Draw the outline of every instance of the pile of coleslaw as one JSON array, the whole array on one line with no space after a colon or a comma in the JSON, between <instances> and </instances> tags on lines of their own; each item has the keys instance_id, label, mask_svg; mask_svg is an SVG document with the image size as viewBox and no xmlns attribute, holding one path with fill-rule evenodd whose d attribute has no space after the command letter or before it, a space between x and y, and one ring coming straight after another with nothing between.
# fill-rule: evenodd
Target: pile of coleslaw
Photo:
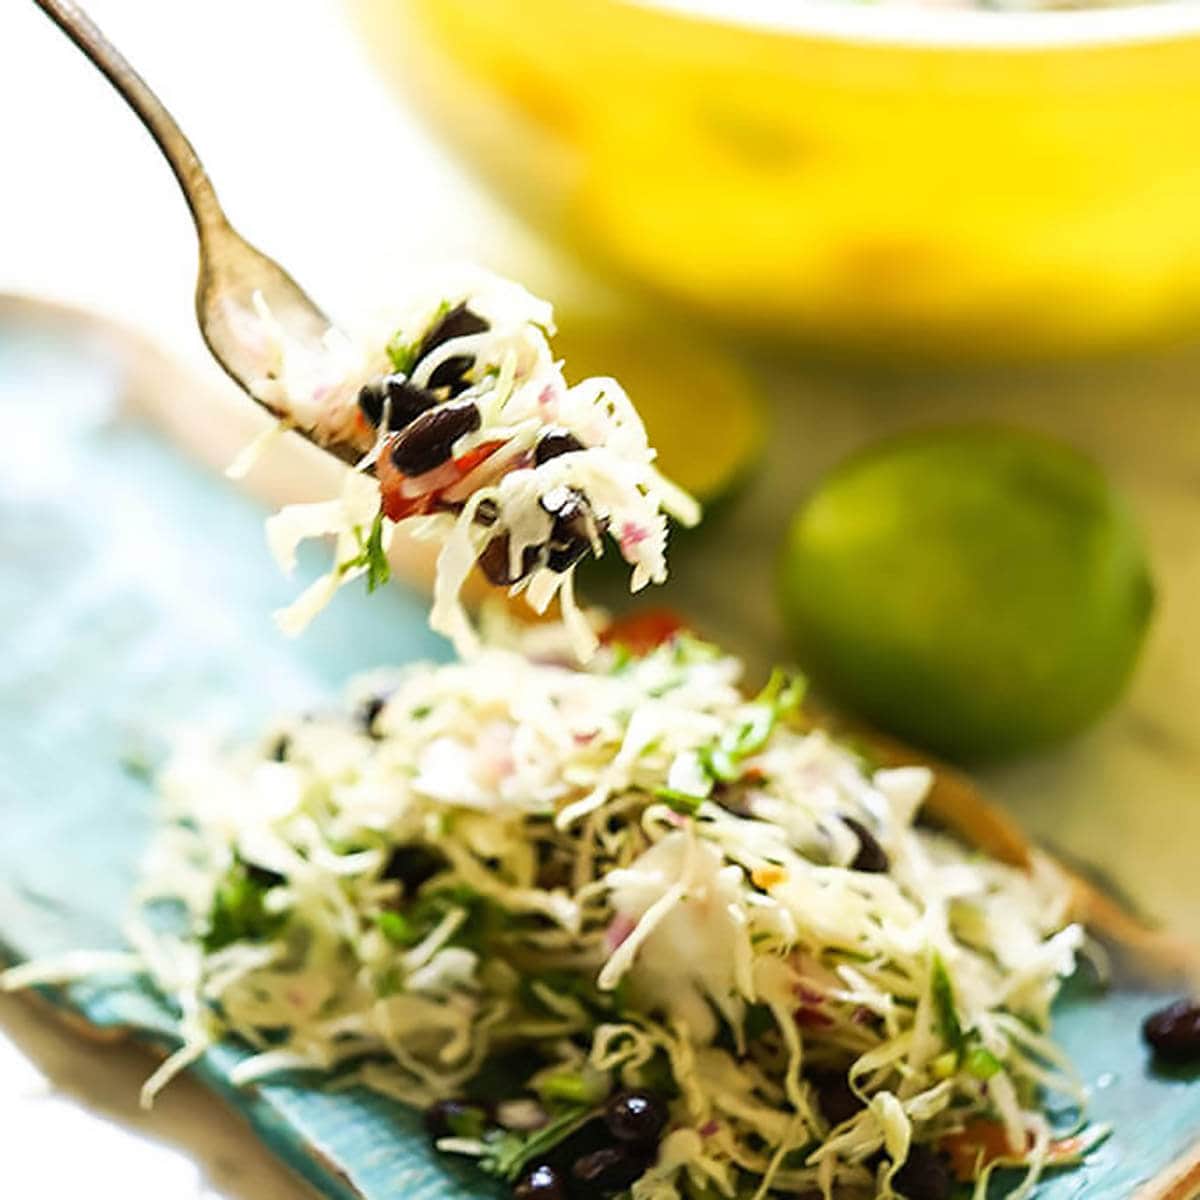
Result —
<instances>
[{"instance_id":1,"label":"pile of coleslaw","mask_svg":"<svg viewBox=\"0 0 1200 1200\"><path fill-rule=\"evenodd\" d=\"M1049 1036L1052 1003L1085 938L1068 917L1068 889L1049 860L1037 856L1028 873L987 859L918 821L932 775L924 768L879 769L805 720L799 679L779 672L751 699L741 690L739 661L682 633L642 657L608 643L584 670L561 659L542 630L539 658L496 639L470 660L375 673L353 683L341 712L282 719L241 749L194 746L180 753L162 778L164 810L129 933L143 969L178 1012L182 1045L147 1084L147 1097L217 1041L234 1037L253 1051L235 1071L242 1085L289 1070L318 1071L335 1087L360 1085L419 1107L466 1095L501 1062L505 1086L480 1119L438 1143L513 1181L595 1118L616 1088L650 1088L669 1108L661 1142L628 1192L635 1200L694 1200L775 1195L894 1197L917 1147L949 1154L982 1195L997 1161L1026 1168L1013 1195L1026 1195L1045 1165L1078 1158L1089 1137L1059 1137L1045 1114L1050 1093L1083 1100L1079 1082ZM169 931L150 916L165 899L185 911L185 923ZM836 1077L850 1106L830 1115L820 1089Z\"/></svg>"}]
</instances>

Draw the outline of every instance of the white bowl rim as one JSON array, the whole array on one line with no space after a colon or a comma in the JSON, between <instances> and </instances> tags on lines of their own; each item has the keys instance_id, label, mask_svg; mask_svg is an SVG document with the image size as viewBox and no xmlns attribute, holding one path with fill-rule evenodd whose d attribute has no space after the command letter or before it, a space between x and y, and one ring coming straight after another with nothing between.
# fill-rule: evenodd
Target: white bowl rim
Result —
<instances>
[{"instance_id":1,"label":"white bowl rim","mask_svg":"<svg viewBox=\"0 0 1200 1200\"><path fill-rule=\"evenodd\" d=\"M1112 8L1029 12L919 7L916 0L893 4L865 3L861 0L617 0L627 5L762 31L836 41L903 47L976 50L1064 50L1168 41L1200 35L1200 2L1196 0L1163 0Z\"/></svg>"}]
</instances>

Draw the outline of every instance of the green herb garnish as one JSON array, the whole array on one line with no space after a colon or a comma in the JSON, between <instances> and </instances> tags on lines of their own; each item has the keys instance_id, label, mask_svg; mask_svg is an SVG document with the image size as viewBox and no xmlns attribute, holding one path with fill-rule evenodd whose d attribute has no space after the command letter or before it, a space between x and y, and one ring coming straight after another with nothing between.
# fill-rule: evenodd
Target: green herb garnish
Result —
<instances>
[{"instance_id":1,"label":"green herb garnish","mask_svg":"<svg viewBox=\"0 0 1200 1200\"><path fill-rule=\"evenodd\" d=\"M694 816L707 797L687 793L667 787L659 787L654 790L655 797L665 803L675 812L687 816Z\"/></svg>"},{"instance_id":2,"label":"green herb garnish","mask_svg":"<svg viewBox=\"0 0 1200 1200\"><path fill-rule=\"evenodd\" d=\"M571 1105L555 1115L543 1127L528 1133L506 1131L487 1141L484 1155L478 1160L481 1168L490 1174L511 1181L519 1177L527 1164L540 1158L584 1125L594 1115L594 1107L585 1105Z\"/></svg>"},{"instance_id":3,"label":"green herb garnish","mask_svg":"<svg viewBox=\"0 0 1200 1200\"><path fill-rule=\"evenodd\" d=\"M614 1014L620 1014L628 1003L628 977L623 978L616 987L608 991L601 991L591 976L571 971L552 969L525 976L521 982L521 995L526 1004L539 1011L550 1011L535 989L536 984L557 995L574 999L584 1006L593 1016L608 1019Z\"/></svg>"},{"instance_id":4,"label":"green herb garnish","mask_svg":"<svg viewBox=\"0 0 1200 1200\"><path fill-rule=\"evenodd\" d=\"M359 546L359 554L338 564L339 576L359 567L366 568L366 576L368 593L387 583L390 578L390 566L382 540L384 516L382 512L377 512L367 535L364 539L361 527L355 526L354 530Z\"/></svg>"},{"instance_id":5,"label":"green herb garnish","mask_svg":"<svg viewBox=\"0 0 1200 1200\"><path fill-rule=\"evenodd\" d=\"M797 711L803 698L805 687L804 679L776 669L763 689L750 706L746 719L723 734L714 745L704 748L700 753L703 766L715 781L729 783L740 779L742 761L761 750L766 744L779 721Z\"/></svg>"},{"instance_id":6,"label":"green herb garnish","mask_svg":"<svg viewBox=\"0 0 1200 1200\"><path fill-rule=\"evenodd\" d=\"M536 1090L543 1100L549 1102L563 1102L575 1105L593 1106L603 1100L610 1090L610 1082L607 1076L599 1072L562 1071L539 1079L536 1084Z\"/></svg>"},{"instance_id":7,"label":"green herb garnish","mask_svg":"<svg viewBox=\"0 0 1200 1200\"><path fill-rule=\"evenodd\" d=\"M390 942L399 946L408 947L414 945L419 941L421 936L409 919L399 912L389 911L383 911L376 916L376 923L379 929Z\"/></svg>"},{"instance_id":8,"label":"green herb garnish","mask_svg":"<svg viewBox=\"0 0 1200 1200\"><path fill-rule=\"evenodd\" d=\"M957 1056L961 1057L966 1048L967 1040L957 1012L955 998L952 985L944 963L936 951L933 955L931 970L931 990L938 1028L945 1043Z\"/></svg>"},{"instance_id":9,"label":"green herb garnish","mask_svg":"<svg viewBox=\"0 0 1200 1200\"><path fill-rule=\"evenodd\" d=\"M963 1066L968 1073L977 1079L985 1081L998 1073L1003 1069L1003 1065L997 1057L984 1047L979 1044L969 1049L963 1062Z\"/></svg>"},{"instance_id":10,"label":"green herb garnish","mask_svg":"<svg viewBox=\"0 0 1200 1200\"><path fill-rule=\"evenodd\" d=\"M268 912L265 904L266 894L279 880L266 872L255 870L238 859L216 889L208 918L207 929L201 939L205 950L211 954L237 941L265 941L275 936L286 922L286 914Z\"/></svg>"},{"instance_id":11,"label":"green herb garnish","mask_svg":"<svg viewBox=\"0 0 1200 1200\"><path fill-rule=\"evenodd\" d=\"M401 331L397 331L389 340L386 345L386 352L395 372L407 376L415 365L419 343L411 343L404 340Z\"/></svg>"}]
</instances>

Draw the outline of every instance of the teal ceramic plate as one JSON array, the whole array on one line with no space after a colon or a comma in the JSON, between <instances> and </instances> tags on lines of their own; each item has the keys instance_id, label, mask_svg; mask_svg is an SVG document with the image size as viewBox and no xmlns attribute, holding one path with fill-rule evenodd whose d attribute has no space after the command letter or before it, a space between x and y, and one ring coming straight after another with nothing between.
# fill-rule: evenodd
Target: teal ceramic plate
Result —
<instances>
[{"instance_id":1,"label":"teal ceramic plate","mask_svg":"<svg viewBox=\"0 0 1200 1200\"><path fill-rule=\"evenodd\" d=\"M260 509L217 476L187 461L151 429L120 413L120 368L102 346L40 324L10 319L0 327L0 542L0 736L5 766L0 776L0 950L13 959L120 945L120 914L151 819L152 797L143 775L175 722L197 719L250 730L275 709L322 705L357 669L444 654L444 646L425 629L424 600L396 589L381 598L344 595L299 643L282 639L268 613L295 592L266 558ZM1058 1007L1058 1035L1092 1089L1091 1118L1113 1126L1113 1135L1079 1168L1054 1174L1038 1187L1037 1200L1127 1200L1189 1158L1200 1135L1200 1081L1151 1068L1139 1039L1138 1023L1162 998L1131 986L1102 994L1077 981ZM301 1081L238 1091L227 1082L241 1051L223 1046L200 1063L199 1072L251 1121L275 1151L332 1198L455 1200L498 1194L486 1180L433 1155L410 1112L358 1092L329 1094ZM130 1026L153 1040L169 1041L169 1016L150 995L112 981L74 986L58 998L98 1027Z\"/></svg>"}]
</instances>

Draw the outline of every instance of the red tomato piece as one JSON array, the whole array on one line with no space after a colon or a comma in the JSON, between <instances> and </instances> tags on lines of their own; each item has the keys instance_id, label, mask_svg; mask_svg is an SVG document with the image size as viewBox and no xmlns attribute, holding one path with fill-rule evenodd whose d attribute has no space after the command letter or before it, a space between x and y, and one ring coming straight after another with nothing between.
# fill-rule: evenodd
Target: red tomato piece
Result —
<instances>
[{"instance_id":1,"label":"red tomato piece","mask_svg":"<svg viewBox=\"0 0 1200 1200\"><path fill-rule=\"evenodd\" d=\"M468 474L506 443L501 440L482 443L453 461L460 478Z\"/></svg>"},{"instance_id":2,"label":"red tomato piece","mask_svg":"<svg viewBox=\"0 0 1200 1200\"><path fill-rule=\"evenodd\" d=\"M644 656L688 628L684 620L672 610L664 608L649 608L618 618L600 635L604 644L619 644L638 657Z\"/></svg>"}]
</instances>

